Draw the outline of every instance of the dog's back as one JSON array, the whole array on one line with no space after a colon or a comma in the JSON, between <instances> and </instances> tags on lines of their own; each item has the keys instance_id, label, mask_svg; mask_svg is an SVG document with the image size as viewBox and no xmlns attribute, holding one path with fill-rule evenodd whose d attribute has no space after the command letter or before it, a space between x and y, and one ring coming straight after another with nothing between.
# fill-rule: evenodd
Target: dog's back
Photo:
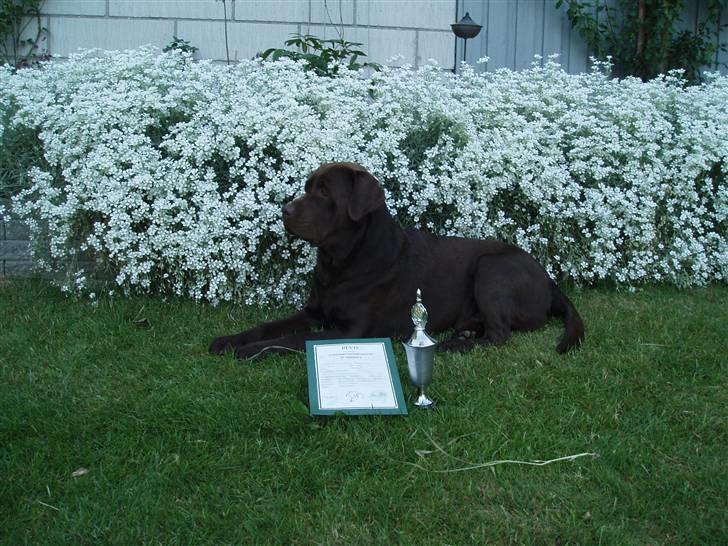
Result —
<instances>
[{"instance_id":1,"label":"dog's back","mask_svg":"<svg viewBox=\"0 0 728 546\"><path fill-rule=\"evenodd\" d=\"M544 269L530 254L515 246L496 240L481 240L456 237L438 237L421 231L406 230L409 245L403 262L413 271L404 271L401 289L413 294L416 288L422 288L423 301L430 312L431 331L438 333L452 328L459 332L467 331L475 334L464 341L460 337L444 348L448 349L465 349L474 342L500 344L510 338L512 331L528 331L543 327L552 315L565 321L565 333L557 348L560 353L570 349L582 342L584 331L582 320L573 305L549 277Z\"/></svg>"}]
</instances>

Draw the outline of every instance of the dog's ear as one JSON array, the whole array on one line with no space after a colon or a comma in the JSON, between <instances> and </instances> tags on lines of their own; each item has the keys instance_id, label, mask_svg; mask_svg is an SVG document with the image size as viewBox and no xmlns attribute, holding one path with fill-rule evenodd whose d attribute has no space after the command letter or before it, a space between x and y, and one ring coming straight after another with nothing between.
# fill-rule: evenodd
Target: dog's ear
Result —
<instances>
[{"instance_id":1,"label":"dog's ear","mask_svg":"<svg viewBox=\"0 0 728 546\"><path fill-rule=\"evenodd\" d=\"M377 179L366 170L362 168L353 170L352 175L352 186L351 193L349 197L347 211L350 219L356 222L361 220L368 214L381 206L385 203L385 195Z\"/></svg>"}]
</instances>

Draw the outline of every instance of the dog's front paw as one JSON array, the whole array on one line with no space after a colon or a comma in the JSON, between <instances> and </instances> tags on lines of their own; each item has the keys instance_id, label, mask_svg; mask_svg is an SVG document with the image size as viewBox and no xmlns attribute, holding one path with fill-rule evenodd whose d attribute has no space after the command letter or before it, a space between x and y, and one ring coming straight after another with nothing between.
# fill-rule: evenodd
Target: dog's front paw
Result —
<instances>
[{"instance_id":1,"label":"dog's front paw","mask_svg":"<svg viewBox=\"0 0 728 546\"><path fill-rule=\"evenodd\" d=\"M243 360L247 360L252 359L259 355L260 353L265 351L265 347L261 347L256 344L251 345L243 346L236 347L234 353L236 358Z\"/></svg>"},{"instance_id":2,"label":"dog's front paw","mask_svg":"<svg viewBox=\"0 0 728 546\"><path fill-rule=\"evenodd\" d=\"M211 354L218 355L222 355L227 352L231 350L235 347L236 336L220 336L222 337L215 338L210 344L208 349Z\"/></svg>"}]
</instances>

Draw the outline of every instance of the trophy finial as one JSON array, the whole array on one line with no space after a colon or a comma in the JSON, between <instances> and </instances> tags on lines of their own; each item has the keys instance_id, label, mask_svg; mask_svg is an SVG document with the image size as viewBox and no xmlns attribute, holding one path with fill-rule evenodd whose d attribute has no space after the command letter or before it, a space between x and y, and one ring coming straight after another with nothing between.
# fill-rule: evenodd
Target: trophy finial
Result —
<instances>
[{"instance_id":1,"label":"trophy finial","mask_svg":"<svg viewBox=\"0 0 728 546\"><path fill-rule=\"evenodd\" d=\"M425 388L432 382L433 360L437 344L436 340L432 338L424 331L428 318L428 313L422 302L421 292L418 287L416 294L416 301L411 310L411 318L415 328L409 341L403 343L407 357L408 367L411 382L418 387L418 396L414 406L425 408L433 406L434 402L425 393Z\"/></svg>"},{"instance_id":2,"label":"trophy finial","mask_svg":"<svg viewBox=\"0 0 728 546\"><path fill-rule=\"evenodd\" d=\"M416 294L416 301L412 308L411 313L411 318L414 325L416 331L423 331L427 323L428 318L428 314L426 309L422 303L421 298L421 292L418 287Z\"/></svg>"}]
</instances>

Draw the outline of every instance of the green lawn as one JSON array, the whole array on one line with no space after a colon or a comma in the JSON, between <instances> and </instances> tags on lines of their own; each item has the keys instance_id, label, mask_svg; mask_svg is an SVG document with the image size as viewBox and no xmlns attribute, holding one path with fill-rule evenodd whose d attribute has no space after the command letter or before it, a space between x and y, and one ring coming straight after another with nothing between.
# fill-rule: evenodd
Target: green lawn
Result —
<instances>
[{"instance_id":1,"label":"green lawn","mask_svg":"<svg viewBox=\"0 0 728 546\"><path fill-rule=\"evenodd\" d=\"M151 298L103 300L96 305L62 297L57 290L41 282L2 281L0 295L0 544L389 544L728 544L728 286L686 291L653 287L633 294L607 290L570 291L588 329L586 344L572 355L560 356L554 350L561 330L558 322L537 333L516 335L504 348L480 348L467 355L438 355L432 392L439 405L432 411L411 408L409 417L309 417L305 357L293 354L247 363L205 354L211 337L237 330L284 311L223 306L215 308L186 301ZM516 465L453 471L497 459L544 460L587 452L600 454L541 467ZM401 378L409 397L403 350L396 348Z\"/></svg>"}]
</instances>

